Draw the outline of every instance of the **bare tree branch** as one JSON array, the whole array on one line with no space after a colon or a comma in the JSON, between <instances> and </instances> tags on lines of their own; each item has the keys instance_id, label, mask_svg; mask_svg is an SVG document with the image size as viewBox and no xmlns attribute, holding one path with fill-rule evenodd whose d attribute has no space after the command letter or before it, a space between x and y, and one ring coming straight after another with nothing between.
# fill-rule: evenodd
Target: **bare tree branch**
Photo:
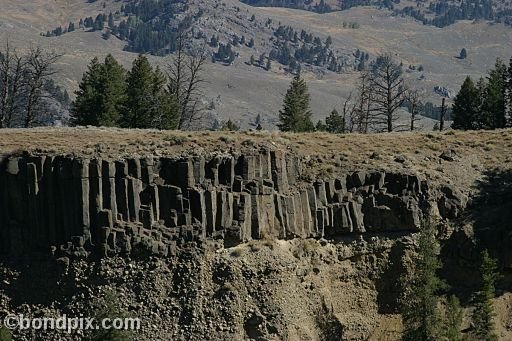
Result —
<instances>
[{"instance_id":1,"label":"bare tree branch","mask_svg":"<svg viewBox=\"0 0 512 341\"><path fill-rule=\"evenodd\" d=\"M186 39L186 32L179 32L178 37L176 54L168 65L167 73L169 80L169 92L178 105L179 111L179 129L191 129L194 122L199 121L202 117L201 113L206 109L201 105L200 100L202 96L202 84L206 81L203 77L204 67L208 59L207 50L204 44L197 48L193 48L186 51L185 41Z\"/></svg>"}]
</instances>

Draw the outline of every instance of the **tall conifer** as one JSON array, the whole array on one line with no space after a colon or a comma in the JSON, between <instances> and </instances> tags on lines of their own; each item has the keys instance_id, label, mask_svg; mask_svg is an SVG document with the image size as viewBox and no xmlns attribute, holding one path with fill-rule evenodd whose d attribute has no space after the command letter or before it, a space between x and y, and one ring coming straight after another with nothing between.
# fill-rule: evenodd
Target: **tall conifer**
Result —
<instances>
[{"instance_id":1,"label":"tall conifer","mask_svg":"<svg viewBox=\"0 0 512 341\"><path fill-rule=\"evenodd\" d=\"M310 110L310 95L309 95L306 83L301 77L300 73L297 73L293 79L291 85L286 94L284 99L283 108L279 113L280 122L278 125L281 131L303 132L312 131L314 130L314 125L311 118L312 114Z\"/></svg>"}]
</instances>

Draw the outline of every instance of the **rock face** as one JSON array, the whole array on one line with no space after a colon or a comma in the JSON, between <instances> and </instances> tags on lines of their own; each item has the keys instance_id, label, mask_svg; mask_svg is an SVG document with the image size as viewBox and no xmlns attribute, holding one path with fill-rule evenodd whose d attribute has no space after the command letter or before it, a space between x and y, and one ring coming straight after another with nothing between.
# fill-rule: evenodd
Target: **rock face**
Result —
<instances>
[{"instance_id":1,"label":"rock face","mask_svg":"<svg viewBox=\"0 0 512 341\"><path fill-rule=\"evenodd\" d=\"M233 244L269 237L281 239L334 237L342 235L389 231L417 231L423 214L431 214L433 210L452 219L459 213L464 202L449 188L437 192L430 188L429 183L413 175L376 171L351 173L325 181L304 182L302 178L302 159L277 150L263 150L252 155L216 154L205 157L173 158L137 158L118 160L89 159L64 156L11 156L0 163L0 253L21 254L35 250L48 250L52 245L54 251L71 253L77 256L85 256L93 252L103 256L143 251L169 257L175 255L176 249L190 241L201 245L210 240Z\"/></svg>"}]
</instances>

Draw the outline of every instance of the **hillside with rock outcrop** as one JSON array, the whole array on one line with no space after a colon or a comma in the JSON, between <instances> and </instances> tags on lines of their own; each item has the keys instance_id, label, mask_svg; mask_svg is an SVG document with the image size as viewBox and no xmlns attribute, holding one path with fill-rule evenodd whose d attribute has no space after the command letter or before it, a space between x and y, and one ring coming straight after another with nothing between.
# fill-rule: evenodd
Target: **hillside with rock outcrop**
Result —
<instances>
[{"instance_id":1,"label":"hillside with rock outcrop","mask_svg":"<svg viewBox=\"0 0 512 341\"><path fill-rule=\"evenodd\" d=\"M208 123L230 119L242 128L251 127L259 113L264 129L275 129L284 94L292 78L289 66L279 62L274 52L270 69L266 70L266 63L272 51L288 51L294 56L296 51L303 55L302 31L321 41L320 51L325 49L327 38L331 36L332 44L324 51L332 63L331 51L336 58L337 65L315 65L315 59L301 61L302 72L308 84L311 95L311 106L315 122L326 117L335 108L341 112L342 104L352 91L354 100L359 76L357 69L361 63L361 55L368 56L366 66L380 54L392 52L397 62L403 63L405 83L424 92L424 101L439 107L443 96L454 96L467 74L478 79L494 66L496 56L507 61L510 57L512 29L504 24L464 20L443 28L424 25L410 17L395 16L391 10L368 7L358 7L347 10L321 14L294 9L270 7L253 7L236 0L214 1L195 0L187 2L190 10L180 16L193 16L202 13L192 24L191 31L195 43L210 42L214 35L223 46L231 42L235 60L217 60L206 65L204 74L205 82L203 103ZM137 52L130 52L131 43L109 32L108 28L97 30L78 26L81 19L117 11L128 2L71 0L16 2L0 0L0 45L3 49L7 40L21 52L31 46L38 46L61 53L62 57L56 65L56 83L66 89L72 98L90 61L95 57L102 59L109 53L128 68L137 56ZM165 70L170 58L148 50L157 55L149 56L151 63ZM67 28L71 21L76 26L76 30L58 36L46 37L46 33L60 27ZM435 121L424 118L417 126L430 131ZM298 36L297 43L293 34L289 37L278 31L280 27L286 31L294 30ZM462 48L466 48L468 53L466 60L457 58ZM208 45L210 57L219 52L219 48ZM308 50L318 50L319 44L307 43ZM124 14L114 21L117 26L128 17ZM243 35L245 42L234 46L233 39L240 40ZM403 111L403 122L411 118ZM252 38L255 44L249 47ZM251 55L255 62L251 64Z\"/></svg>"},{"instance_id":2,"label":"hillside with rock outcrop","mask_svg":"<svg viewBox=\"0 0 512 341\"><path fill-rule=\"evenodd\" d=\"M498 334L503 341L512 335L510 315L512 254L510 232L512 131L506 130L487 132L368 135L282 134L259 131L194 133L88 128L55 128L51 129L5 130L0 137L0 315L19 312L29 316L94 315L94 306L111 304L112 295L118 310L142 319L142 329L135 334L138 339L226 339L397 340L401 334L400 303L404 280L410 270L418 232L426 218L436 223L441 244L442 275L466 306L464 328L469 327L470 295L474 288L478 251L485 247L499 260L502 275L496 300ZM35 331L17 331L16 340L32 339ZM43 339L56 339L58 332L48 331L37 336Z\"/></svg>"}]
</instances>

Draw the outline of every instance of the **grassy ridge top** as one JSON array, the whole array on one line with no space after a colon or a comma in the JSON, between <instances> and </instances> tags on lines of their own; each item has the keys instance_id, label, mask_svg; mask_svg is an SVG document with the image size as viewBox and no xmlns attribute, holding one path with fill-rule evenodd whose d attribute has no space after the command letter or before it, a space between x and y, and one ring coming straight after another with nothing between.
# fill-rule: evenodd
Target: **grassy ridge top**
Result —
<instances>
[{"instance_id":1,"label":"grassy ridge top","mask_svg":"<svg viewBox=\"0 0 512 341\"><path fill-rule=\"evenodd\" d=\"M7 155L24 151L39 154L69 154L88 157L113 158L126 158L136 156L185 156L204 155L216 152L225 153L235 153L254 152L263 148L277 149L303 156L305 160L304 175L312 179L320 177L327 178L336 174L351 171L370 169L379 169L418 173L435 182L452 183L464 191L469 192L477 180L482 179L489 171L512 171L512 130L480 131L463 132L455 131L424 133L356 134L336 135L324 133L299 134L261 131L227 132L188 132L145 130L133 130L102 128L40 128L38 129L8 129L0 131L0 155Z\"/></svg>"}]
</instances>

